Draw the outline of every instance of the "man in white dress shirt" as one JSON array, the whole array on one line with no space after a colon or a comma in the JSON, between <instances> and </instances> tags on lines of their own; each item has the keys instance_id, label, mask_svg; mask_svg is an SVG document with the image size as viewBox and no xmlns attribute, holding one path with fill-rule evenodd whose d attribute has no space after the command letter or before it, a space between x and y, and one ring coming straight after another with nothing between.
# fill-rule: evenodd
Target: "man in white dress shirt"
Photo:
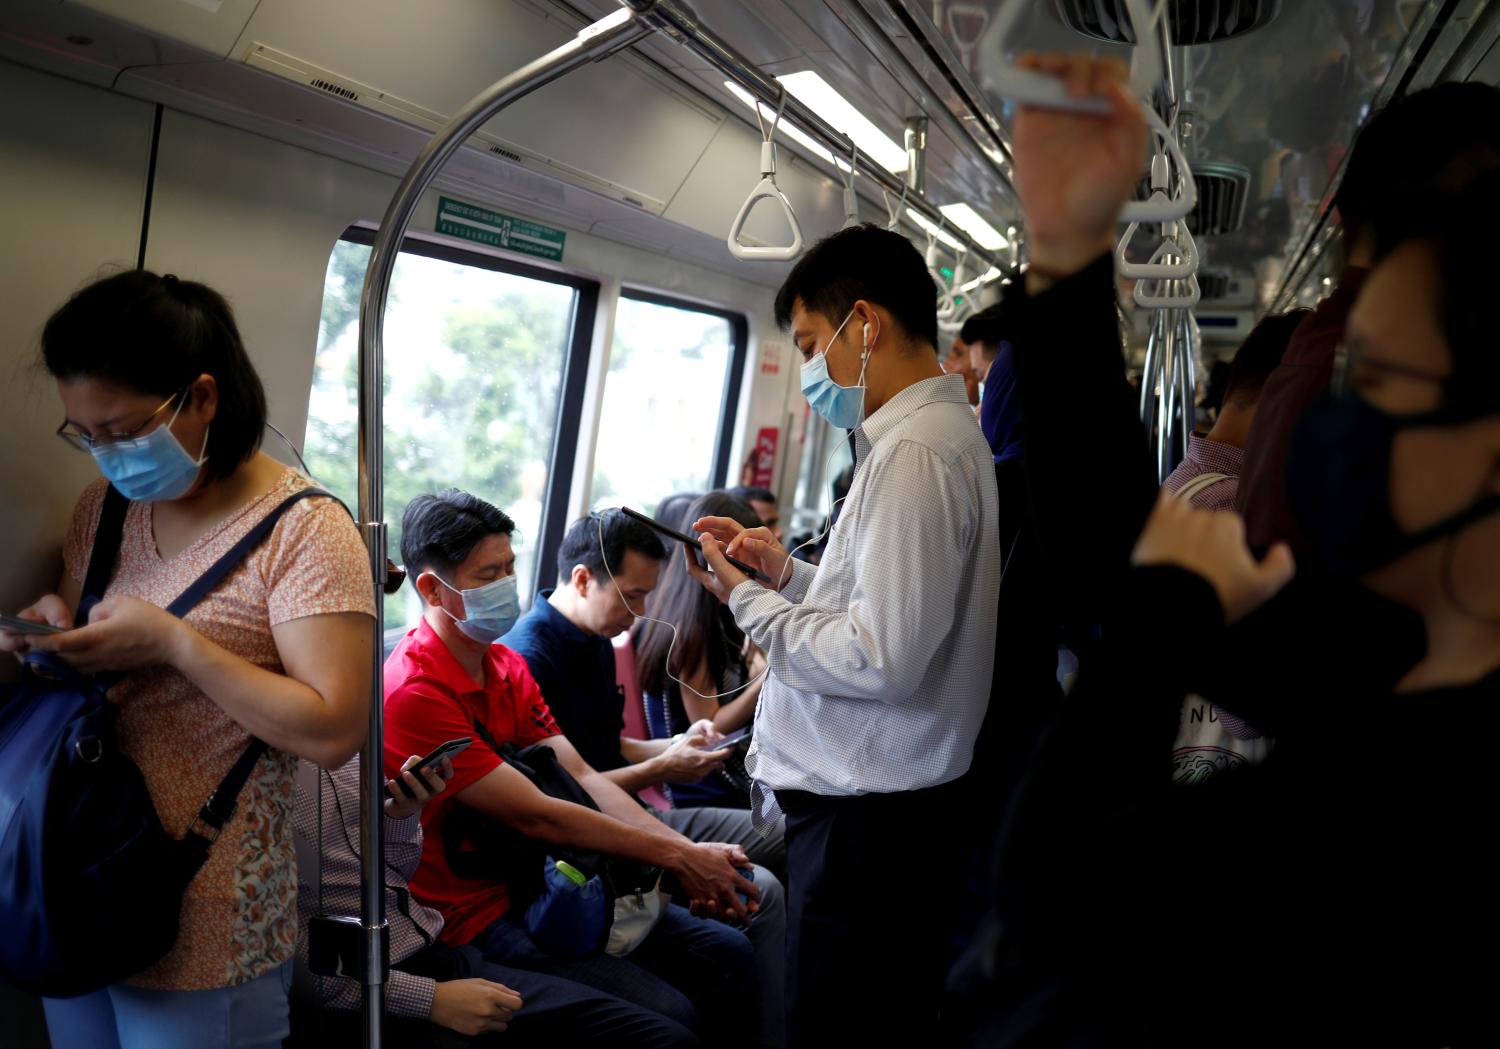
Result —
<instances>
[{"instance_id":1,"label":"man in white dress shirt","mask_svg":"<svg viewBox=\"0 0 1500 1049\"><path fill-rule=\"evenodd\" d=\"M936 294L923 259L905 238L872 225L842 230L819 243L798 263L776 297L776 314L802 354L802 388L811 406L836 427L854 431L854 479L818 567L791 559L770 532L714 517L695 522L711 573L690 562L695 577L725 600L739 625L767 655L770 669L757 712L749 766L757 781L757 817L779 808L786 815L788 1032L791 1049L840 1044L922 1044L932 1039L941 989L948 911L966 876L962 808L994 800L963 797L961 785L990 696L1001 564L993 457L968 404L962 376L942 374L936 351ZM757 567L777 584L766 588L729 565L725 553Z\"/></svg>"}]
</instances>

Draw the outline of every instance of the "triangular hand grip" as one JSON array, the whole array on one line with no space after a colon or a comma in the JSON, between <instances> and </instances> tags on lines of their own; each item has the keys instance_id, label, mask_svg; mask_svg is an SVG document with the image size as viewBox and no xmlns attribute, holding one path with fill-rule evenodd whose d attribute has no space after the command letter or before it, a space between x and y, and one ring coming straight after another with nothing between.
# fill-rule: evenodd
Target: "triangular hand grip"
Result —
<instances>
[{"instance_id":1,"label":"triangular hand grip","mask_svg":"<svg viewBox=\"0 0 1500 1049\"><path fill-rule=\"evenodd\" d=\"M1116 254L1117 271L1121 276L1132 279L1186 279L1197 271L1198 261L1195 243L1185 229L1181 229L1176 236L1170 237L1159 245L1148 263L1131 263L1127 257L1127 249L1140 224L1132 221L1117 245ZM1168 255L1180 257L1176 262L1163 261Z\"/></svg>"},{"instance_id":2,"label":"triangular hand grip","mask_svg":"<svg viewBox=\"0 0 1500 1049\"><path fill-rule=\"evenodd\" d=\"M1146 281L1137 282L1134 291L1134 299L1137 305L1143 308L1159 309L1188 308L1196 305L1200 298L1200 289L1195 276L1190 276L1185 280L1186 288L1179 294L1161 294L1161 282L1153 281L1156 286L1154 295L1145 291Z\"/></svg>"},{"instance_id":3,"label":"triangular hand grip","mask_svg":"<svg viewBox=\"0 0 1500 1049\"><path fill-rule=\"evenodd\" d=\"M787 261L795 259L802 251L803 239L799 223L786 196L779 188L772 177L768 176L762 178L742 205L732 225L727 241L728 250L737 258L748 260L773 261ZM778 202L788 222L792 235L792 242L784 247L746 245L740 242L746 222L757 201L768 198Z\"/></svg>"}]
</instances>

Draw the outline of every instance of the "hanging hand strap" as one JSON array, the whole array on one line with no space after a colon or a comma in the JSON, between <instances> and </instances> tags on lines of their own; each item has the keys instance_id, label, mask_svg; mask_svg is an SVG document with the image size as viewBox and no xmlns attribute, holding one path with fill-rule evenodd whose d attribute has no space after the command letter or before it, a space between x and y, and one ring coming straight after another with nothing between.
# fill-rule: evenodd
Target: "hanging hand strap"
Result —
<instances>
[{"instance_id":1,"label":"hanging hand strap","mask_svg":"<svg viewBox=\"0 0 1500 1049\"><path fill-rule=\"evenodd\" d=\"M894 232L898 230L900 222L904 214L910 184L903 180L901 191L896 207L892 210L890 197L886 189L881 190L888 216L887 230Z\"/></svg>"},{"instance_id":2,"label":"hanging hand strap","mask_svg":"<svg viewBox=\"0 0 1500 1049\"><path fill-rule=\"evenodd\" d=\"M858 201L854 186L857 175L858 147L855 143L851 150L851 156L849 172L844 187L844 227L848 228L859 224Z\"/></svg>"},{"instance_id":3,"label":"hanging hand strap","mask_svg":"<svg viewBox=\"0 0 1500 1049\"><path fill-rule=\"evenodd\" d=\"M1021 104L1087 114L1104 114L1110 111L1110 99L1097 96L1073 97L1061 79L1032 70L1020 69L1002 61L996 68L986 70L986 76L1001 95ZM1141 98L1149 98L1161 80L1164 60L1157 26L1164 4L1158 3L1154 17L1146 0L1125 0L1135 46L1132 58L1131 84L1133 92ZM999 51L1005 51L1017 22L1026 6L1021 0L1005 0L996 11L990 35L999 41Z\"/></svg>"},{"instance_id":4,"label":"hanging hand strap","mask_svg":"<svg viewBox=\"0 0 1500 1049\"><path fill-rule=\"evenodd\" d=\"M1199 267L1195 242L1184 226L1166 237L1157 248L1148 263L1132 263L1127 256L1127 249L1140 224L1132 221L1115 248L1117 272L1122 276L1131 279L1185 279L1194 275Z\"/></svg>"},{"instance_id":5,"label":"hanging hand strap","mask_svg":"<svg viewBox=\"0 0 1500 1049\"><path fill-rule=\"evenodd\" d=\"M800 254L803 243L802 231L788 199L775 183L776 155L774 137L786 100L786 92L783 88L773 122L768 129L762 119L759 102L756 103L756 112L763 138L761 149L761 178L741 207L730 229L727 240L728 249L736 258L755 261L790 261ZM745 224L756 203L765 197L778 202L788 222L792 236L791 243L783 247L747 245L741 242Z\"/></svg>"}]
</instances>

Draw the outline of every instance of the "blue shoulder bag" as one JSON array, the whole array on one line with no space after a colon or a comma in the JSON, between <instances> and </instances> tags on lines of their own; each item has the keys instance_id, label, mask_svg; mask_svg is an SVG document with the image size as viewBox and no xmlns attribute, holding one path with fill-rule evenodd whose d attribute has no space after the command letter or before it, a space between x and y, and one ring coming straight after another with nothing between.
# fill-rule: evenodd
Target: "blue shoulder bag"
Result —
<instances>
[{"instance_id":1,"label":"blue shoulder bag","mask_svg":"<svg viewBox=\"0 0 1500 1049\"><path fill-rule=\"evenodd\" d=\"M105 695L122 675L83 675L48 653L34 653L27 661L20 684L0 687L0 957L0 979L30 993L65 998L95 991L142 971L163 957L176 942L183 893L233 812L240 792L268 745L253 738L179 840L161 825L140 769L120 750L114 729L115 709ZM111 486L102 507L76 621L83 625L112 578L129 502ZM273 510L166 609L181 618L241 563L296 501L329 493L312 487L295 492Z\"/></svg>"}]
</instances>

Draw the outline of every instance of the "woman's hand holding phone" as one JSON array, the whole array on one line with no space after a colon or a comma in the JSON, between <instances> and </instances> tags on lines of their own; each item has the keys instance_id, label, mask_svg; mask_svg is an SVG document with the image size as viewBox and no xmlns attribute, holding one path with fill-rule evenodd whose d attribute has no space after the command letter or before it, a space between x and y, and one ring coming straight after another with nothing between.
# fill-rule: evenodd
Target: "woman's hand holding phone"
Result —
<instances>
[{"instance_id":1,"label":"woman's hand holding phone","mask_svg":"<svg viewBox=\"0 0 1500 1049\"><path fill-rule=\"evenodd\" d=\"M71 609L58 594L48 594L17 614L15 618L51 626L64 631L72 629L73 621ZM0 627L0 652L11 652L19 659L23 659L32 650L35 639L43 635L20 633Z\"/></svg>"}]
</instances>

